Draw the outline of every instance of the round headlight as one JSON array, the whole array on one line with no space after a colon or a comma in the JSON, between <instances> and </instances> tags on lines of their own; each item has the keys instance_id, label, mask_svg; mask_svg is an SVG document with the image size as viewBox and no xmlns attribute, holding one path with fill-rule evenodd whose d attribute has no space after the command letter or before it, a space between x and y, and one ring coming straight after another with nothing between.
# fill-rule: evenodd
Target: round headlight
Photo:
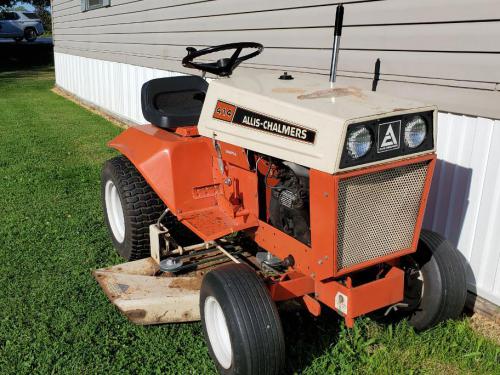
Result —
<instances>
[{"instance_id":1,"label":"round headlight","mask_svg":"<svg viewBox=\"0 0 500 375\"><path fill-rule=\"evenodd\" d=\"M350 132L347 137L347 143L346 147L349 156L354 159L357 159L367 154L370 149L372 145L372 136L369 130L365 127L360 127Z\"/></svg>"},{"instance_id":2,"label":"round headlight","mask_svg":"<svg viewBox=\"0 0 500 375\"><path fill-rule=\"evenodd\" d=\"M420 116L415 116L408 121L405 126L404 131L404 140L406 145L410 148L415 148L421 145L425 139L427 134L427 128L425 120Z\"/></svg>"}]
</instances>

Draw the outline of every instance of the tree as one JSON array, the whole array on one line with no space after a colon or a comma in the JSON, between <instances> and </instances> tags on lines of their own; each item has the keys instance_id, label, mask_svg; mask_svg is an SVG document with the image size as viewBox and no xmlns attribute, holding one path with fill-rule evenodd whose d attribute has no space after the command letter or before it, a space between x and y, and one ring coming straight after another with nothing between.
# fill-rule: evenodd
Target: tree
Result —
<instances>
[{"instance_id":1,"label":"tree","mask_svg":"<svg viewBox=\"0 0 500 375\"><path fill-rule=\"evenodd\" d=\"M36 8L49 8L50 6L50 0L25 0L21 2L23 2L28 3L32 5ZM0 8L9 8L15 5L15 4L20 1L14 0L0 0Z\"/></svg>"}]
</instances>

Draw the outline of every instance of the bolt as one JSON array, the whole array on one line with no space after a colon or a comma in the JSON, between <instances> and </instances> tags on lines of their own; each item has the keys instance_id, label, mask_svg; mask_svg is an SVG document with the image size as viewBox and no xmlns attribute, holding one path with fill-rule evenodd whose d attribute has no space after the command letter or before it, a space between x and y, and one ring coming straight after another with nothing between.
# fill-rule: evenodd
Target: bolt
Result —
<instances>
[{"instance_id":1,"label":"bolt","mask_svg":"<svg viewBox=\"0 0 500 375\"><path fill-rule=\"evenodd\" d=\"M315 295L316 298L319 298L320 296L320 294L316 292Z\"/></svg>"},{"instance_id":2,"label":"bolt","mask_svg":"<svg viewBox=\"0 0 500 375\"><path fill-rule=\"evenodd\" d=\"M318 261L318 265L321 265L323 262L323 260L321 259L319 260Z\"/></svg>"},{"instance_id":3,"label":"bolt","mask_svg":"<svg viewBox=\"0 0 500 375\"><path fill-rule=\"evenodd\" d=\"M311 272L310 277L314 279L316 275L314 274L316 273L312 273Z\"/></svg>"},{"instance_id":4,"label":"bolt","mask_svg":"<svg viewBox=\"0 0 500 375\"><path fill-rule=\"evenodd\" d=\"M230 186L232 182L231 178L226 178L224 182L227 186Z\"/></svg>"},{"instance_id":5,"label":"bolt","mask_svg":"<svg viewBox=\"0 0 500 375\"><path fill-rule=\"evenodd\" d=\"M327 260L329 259L328 256L324 256L324 259Z\"/></svg>"},{"instance_id":6,"label":"bolt","mask_svg":"<svg viewBox=\"0 0 500 375\"><path fill-rule=\"evenodd\" d=\"M329 195L328 192L324 192L324 196L326 199Z\"/></svg>"}]
</instances>

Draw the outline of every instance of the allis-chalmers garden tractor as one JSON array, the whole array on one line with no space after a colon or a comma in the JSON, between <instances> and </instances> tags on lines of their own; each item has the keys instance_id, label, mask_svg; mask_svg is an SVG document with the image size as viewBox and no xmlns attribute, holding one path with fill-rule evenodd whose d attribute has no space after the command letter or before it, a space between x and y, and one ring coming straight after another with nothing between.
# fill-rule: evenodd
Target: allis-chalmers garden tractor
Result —
<instances>
[{"instance_id":1,"label":"allis-chalmers garden tractor","mask_svg":"<svg viewBox=\"0 0 500 375\"><path fill-rule=\"evenodd\" d=\"M404 317L419 331L462 313L466 295L465 271L458 252L442 236L421 228L436 158L437 108L335 83L342 10L338 8L330 81L313 74L270 72L232 73L238 65L264 51L259 43L234 43L197 50L190 47L182 65L219 77L208 82L200 76L181 76L151 80L142 87L142 114L152 124L129 128L108 144L123 154L106 162L102 174L102 200L106 222L118 253L130 262L93 272L109 299L133 322L142 325L200 320L210 354L221 374L276 374L282 370L285 359L284 338L276 303L289 300L300 301L311 314L318 316L323 308L332 308L345 318L346 325L352 328L355 318L375 311L380 315ZM235 52L212 63L198 58L231 50Z\"/></svg>"}]
</instances>

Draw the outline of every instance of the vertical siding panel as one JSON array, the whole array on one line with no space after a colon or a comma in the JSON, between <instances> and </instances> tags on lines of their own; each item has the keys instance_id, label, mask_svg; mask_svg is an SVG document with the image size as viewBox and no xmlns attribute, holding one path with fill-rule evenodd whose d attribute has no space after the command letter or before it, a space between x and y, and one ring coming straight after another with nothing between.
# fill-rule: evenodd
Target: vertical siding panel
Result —
<instances>
[{"instance_id":1,"label":"vertical siding panel","mask_svg":"<svg viewBox=\"0 0 500 375\"><path fill-rule=\"evenodd\" d=\"M123 90L123 82L121 78L121 74L122 64L114 63L113 76L113 85L115 92L114 91L115 111L117 113L123 113L123 96L125 96L125 92Z\"/></svg>"},{"instance_id":2,"label":"vertical siding panel","mask_svg":"<svg viewBox=\"0 0 500 375\"><path fill-rule=\"evenodd\" d=\"M115 62L110 64L106 64L105 67L106 72L105 73L105 78L106 82L105 86L109 89L105 91L105 95L107 104L107 108L110 108L110 111L116 112L115 106L114 103L114 95L115 97L114 89L113 74L112 74L114 67Z\"/></svg>"},{"instance_id":3,"label":"vertical siding panel","mask_svg":"<svg viewBox=\"0 0 500 375\"><path fill-rule=\"evenodd\" d=\"M108 67L109 67L113 64L105 64L104 61L101 61L100 68L100 77L102 78L99 85L99 90L100 100L104 105L105 108L112 108L109 101L110 95L112 91L111 89L108 71ZM104 90L106 90L108 95L105 95Z\"/></svg>"},{"instance_id":4,"label":"vertical siding panel","mask_svg":"<svg viewBox=\"0 0 500 375\"><path fill-rule=\"evenodd\" d=\"M452 130L455 136L451 137L454 144L453 148L461 151L452 153L450 158L446 160L448 166L450 171L449 200L447 211L447 220L444 221L444 235L453 243L458 245L459 238L462 219L462 214L464 203L468 198L464 195L467 193L468 185L466 169L468 163L472 145L471 140L471 135L473 127L468 126L466 117L457 117Z\"/></svg>"},{"instance_id":5,"label":"vertical siding panel","mask_svg":"<svg viewBox=\"0 0 500 375\"><path fill-rule=\"evenodd\" d=\"M99 90L102 82L100 79L101 75L99 69L100 66L102 62L102 60L94 60L92 66L93 64L93 72L96 78L98 79L92 79L94 91L93 89L93 102L97 103L101 103L103 104L99 95Z\"/></svg>"},{"instance_id":6,"label":"vertical siding panel","mask_svg":"<svg viewBox=\"0 0 500 375\"><path fill-rule=\"evenodd\" d=\"M127 65L122 65L122 79L124 91L123 98L123 110L122 115L126 116L128 109L130 97L129 92L130 92L129 81L128 76L130 75L128 74L130 67Z\"/></svg>"},{"instance_id":7,"label":"vertical siding panel","mask_svg":"<svg viewBox=\"0 0 500 375\"><path fill-rule=\"evenodd\" d=\"M75 75L71 75L70 81L69 83L72 90L73 91L77 93L77 94L80 93L80 89L81 85L77 85L81 79L81 74L79 77L78 73ZM84 73L80 71L79 61L81 60L74 58L71 59L71 67L75 72L79 72Z\"/></svg>"},{"instance_id":8,"label":"vertical siding panel","mask_svg":"<svg viewBox=\"0 0 500 375\"><path fill-rule=\"evenodd\" d=\"M485 176L493 126L493 121L485 119L471 119L471 123L468 127L475 127L475 133L470 160L469 168L471 176L470 188L468 194L468 204L465 208L465 213L460 240L458 246L469 261L476 253L472 254L473 244L476 234L477 223Z\"/></svg>"},{"instance_id":9,"label":"vertical siding panel","mask_svg":"<svg viewBox=\"0 0 500 375\"><path fill-rule=\"evenodd\" d=\"M433 224L433 229L444 235L446 222L444 213L447 212L449 204L450 196L447 190L450 185L450 166L446 158L441 155L450 155L453 144L452 129L455 119L449 115L447 116L447 121L439 123L438 138L437 146L438 150L438 156L439 160L437 164L436 173L438 176L437 181L433 185L433 190L435 194L434 204L432 215L434 223Z\"/></svg>"},{"instance_id":10,"label":"vertical siding panel","mask_svg":"<svg viewBox=\"0 0 500 375\"><path fill-rule=\"evenodd\" d=\"M134 117L133 115L134 120L138 122L141 121L141 110L138 104L140 103L140 95L142 84L143 80L144 81L146 76L149 71L149 69L142 69L139 67L137 67L136 72L136 79L135 83L134 92L135 97L133 109Z\"/></svg>"},{"instance_id":11,"label":"vertical siding panel","mask_svg":"<svg viewBox=\"0 0 500 375\"><path fill-rule=\"evenodd\" d=\"M136 120L136 113L137 97L137 89L140 72L139 71L140 68L136 66L131 66L132 71L130 76L131 78L130 82L131 82L130 92L129 94L131 97L131 102L128 109L128 114L129 118Z\"/></svg>"},{"instance_id":12,"label":"vertical siding panel","mask_svg":"<svg viewBox=\"0 0 500 375\"><path fill-rule=\"evenodd\" d=\"M103 88L105 83L103 79L103 67L104 61L102 60L97 60L96 64L97 74L99 78L99 80L95 80L96 88L96 102L101 103L105 106L106 106L102 93Z\"/></svg>"}]
</instances>

